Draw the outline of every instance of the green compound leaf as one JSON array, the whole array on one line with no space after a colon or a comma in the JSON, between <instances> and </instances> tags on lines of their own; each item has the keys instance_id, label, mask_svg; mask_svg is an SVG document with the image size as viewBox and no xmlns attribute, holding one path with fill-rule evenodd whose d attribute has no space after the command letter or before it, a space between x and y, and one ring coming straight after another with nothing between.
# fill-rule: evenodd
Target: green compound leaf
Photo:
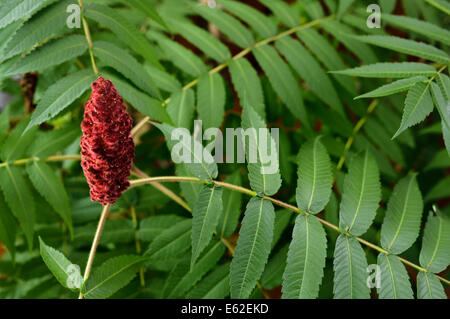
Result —
<instances>
[{"instance_id":1,"label":"green compound leaf","mask_svg":"<svg viewBox=\"0 0 450 319\"><path fill-rule=\"evenodd\" d=\"M282 290L284 299L313 299L318 297L319 289L323 275L323 269L325 265L327 243L326 234L322 226L315 216L299 215L296 219L292 240L290 244L287 259L287 264L284 273Z\"/></svg>"},{"instance_id":2,"label":"green compound leaf","mask_svg":"<svg viewBox=\"0 0 450 319\"><path fill-rule=\"evenodd\" d=\"M73 229L68 195L62 182L55 173L53 169L46 163L38 161L33 161L28 163L26 169L29 177L36 190L48 201L55 211L64 221L68 227L72 236L73 236Z\"/></svg>"},{"instance_id":3,"label":"green compound leaf","mask_svg":"<svg viewBox=\"0 0 450 319\"><path fill-rule=\"evenodd\" d=\"M420 20L410 17L404 16L400 16L388 14L383 13L383 20L392 25L397 27L411 31L426 36L426 38L434 39L439 41L446 45L450 45L450 31L449 31L438 26L425 21Z\"/></svg>"},{"instance_id":4,"label":"green compound leaf","mask_svg":"<svg viewBox=\"0 0 450 319\"><path fill-rule=\"evenodd\" d=\"M414 62L394 62L392 63L380 63L372 64L345 70L336 71L332 71L332 73L353 76L375 78L402 78L422 75L427 76L431 76L435 74L436 70L430 65Z\"/></svg>"},{"instance_id":5,"label":"green compound leaf","mask_svg":"<svg viewBox=\"0 0 450 319\"><path fill-rule=\"evenodd\" d=\"M21 27L13 37L10 42L7 43L2 59L6 59L21 53L30 51L37 45L48 39L70 31L70 29L66 27L67 13L66 11L67 7L71 2L70 0L63 0L54 5L48 7L38 14L35 15Z\"/></svg>"},{"instance_id":6,"label":"green compound leaf","mask_svg":"<svg viewBox=\"0 0 450 319\"><path fill-rule=\"evenodd\" d=\"M43 260L49 269L61 285L71 290L76 291L80 289L83 281L83 278L82 278L78 268L60 252L51 247L46 245L44 241L39 237L40 245L40 254Z\"/></svg>"},{"instance_id":7,"label":"green compound leaf","mask_svg":"<svg viewBox=\"0 0 450 319\"><path fill-rule=\"evenodd\" d=\"M116 10L107 6L93 3L86 6L84 10L84 16L97 22L111 30L117 37L149 62L160 67L159 63L152 47L141 32Z\"/></svg>"},{"instance_id":8,"label":"green compound leaf","mask_svg":"<svg viewBox=\"0 0 450 319\"><path fill-rule=\"evenodd\" d=\"M433 216L430 214L425 228L420 255L420 265L429 271L434 273L438 273L446 269L450 262L450 221L444 216Z\"/></svg>"},{"instance_id":9,"label":"green compound leaf","mask_svg":"<svg viewBox=\"0 0 450 319\"><path fill-rule=\"evenodd\" d=\"M434 274L421 271L418 272L417 279L417 299L447 299L447 297L443 287L438 278Z\"/></svg>"},{"instance_id":10,"label":"green compound leaf","mask_svg":"<svg viewBox=\"0 0 450 319\"><path fill-rule=\"evenodd\" d=\"M411 246L417 238L419 231L423 208L423 202L421 193L416 179L416 175L411 175L405 177L398 182L389 200L387 207L386 215L382 225L381 234L381 243L383 248L395 254L400 254Z\"/></svg>"},{"instance_id":11,"label":"green compound leaf","mask_svg":"<svg viewBox=\"0 0 450 319\"><path fill-rule=\"evenodd\" d=\"M382 86L374 90L358 96L354 99L381 97L401 92L408 90L412 87L418 82L424 82L428 80L425 76L416 76L414 77L397 80L390 83Z\"/></svg>"},{"instance_id":12,"label":"green compound leaf","mask_svg":"<svg viewBox=\"0 0 450 319\"><path fill-rule=\"evenodd\" d=\"M241 299L249 297L253 290L264 269L266 263L270 252L273 233L273 229L275 214L272 203L261 198L254 197L248 203L240 231L235 253L231 265L230 285L231 287L231 298L237 298Z\"/></svg>"},{"instance_id":13,"label":"green compound leaf","mask_svg":"<svg viewBox=\"0 0 450 319\"><path fill-rule=\"evenodd\" d=\"M449 56L443 51L434 47L434 46L420 42L415 41L392 36L370 35L368 36L358 36L352 37L359 41L370 44L393 50L398 52L423 58L428 60L445 63L449 63Z\"/></svg>"},{"instance_id":14,"label":"green compound leaf","mask_svg":"<svg viewBox=\"0 0 450 319\"><path fill-rule=\"evenodd\" d=\"M222 193L222 189L216 186L210 187L204 186L200 193L196 204L193 209L192 243L192 247L191 268L193 267L197 259L201 253L208 245L217 226L219 219L223 212Z\"/></svg>"},{"instance_id":15,"label":"green compound leaf","mask_svg":"<svg viewBox=\"0 0 450 319\"><path fill-rule=\"evenodd\" d=\"M145 259L141 256L127 255L115 257L108 260L94 270L92 274L83 286L82 291L85 299L103 299L109 297L129 283L135 276Z\"/></svg>"},{"instance_id":16,"label":"green compound leaf","mask_svg":"<svg viewBox=\"0 0 450 319\"><path fill-rule=\"evenodd\" d=\"M401 124L399 129L395 134L393 138L397 137L400 134L409 127L410 127L424 120L429 113L433 110L433 104L430 92L429 91L429 85L421 82L417 82L408 92L405 102L405 106Z\"/></svg>"},{"instance_id":17,"label":"green compound leaf","mask_svg":"<svg viewBox=\"0 0 450 319\"><path fill-rule=\"evenodd\" d=\"M377 263L379 267L380 277L380 287L377 291L380 299L413 299L413 293L407 272L404 266L397 256L379 253Z\"/></svg>"},{"instance_id":18,"label":"green compound leaf","mask_svg":"<svg viewBox=\"0 0 450 319\"><path fill-rule=\"evenodd\" d=\"M370 299L370 290L368 287L366 282L367 276L366 267L367 269L367 260L363 249L356 239L341 234L337 239L334 254L334 270L335 274L334 279L334 286L333 290L335 299Z\"/></svg>"},{"instance_id":19,"label":"green compound leaf","mask_svg":"<svg viewBox=\"0 0 450 319\"><path fill-rule=\"evenodd\" d=\"M298 208L304 212L309 212L315 214L321 211L327 205L331 193L332 181L331 162L328 154L325 148L320 141L320 137L316 137L316 138L305 143L300 150L299 156L298 173L296 196Z\"/></svg>"},{"instance_id":20,"label":"green compound leaf","mask_svg":"<svg viewBox=\"0 0 450 319\"><path fill-rule=\"evenodd\" d=\"M374 218L381 199L381 193L380 176L376 160L372 155L368 149L364 153L360 154L352 160L349 166L349 171L345 178L341 204L340 205L340 228L346 230L350 233L358 236L364 234L370 226Z\"/></svg>"},{"instance_id":21,"label":"green compound leaf","mask_svg":"<svg viewBox=\"0 0 450 319\"><path fill-rule=\"evenodd\" d=\"M245 131L242 136L242 141L245 145L245 151L248 164L249 178L251 187L254 191L262 193L269 196L275 194L281 186L281 177L279 171L278 157L275 139L270 135L265 123L250 104L244 106L242 117L242 126Z\"/></svg>"},{"instance_id":22,"label":"green compound leaf","mask_svg":"<svg viewBox=\"0 0 450 319\"><path fill-rule=\"evenodd\" d=\"M221 126L223 120L225 109L226 94L225 85L222 77L216 73L214 74L208 73L199 78L197 94L199 119L203 120L202 126L205 130L211 127L217 128Z\"/></svg>"},{"instance_id":23,"label":"green compound leaf","mask_svg":"<svg viewBox=\"0 0 450 319\"><path fill-rule=\"evenodd\" d=\"M8 165L0 168L0 186L3 191L5 199L13 214L18 220L27 240L29 249L32 249L33 245L35 218L35 204L29 183L23 176L20 168Z\"/></svg>"},{"instance_id":24,"label":"green compound leaf","mask_svg":"<svg viewBox=\"0 0 450 319\"><path fill-rule=\"evenodd\" d=\"M84 36L80 35L72 35L55 40L48 44L39 48L23 58L18 57L8 61L2 66L6 69L1 68L2 72L2 76L11 76L11 75L27 73L33 71L41 71L52 66L58 65L81 55L87 50L88 45Z\"/></svg>"},{"instance_id":25,"label":"green compound leaf","mask_svg":"<svg viewBox=\"0 0 450 319\"><path fill-rule=\"evenodd\" d=\"M9 24L15 21L29 16L47 4L55 0L18 0L16 1L11 1L3 2L0 8L0 28L3 28Z\"/></svg>"},{"instance_id":26,"label":"green compound leaf","mask_svg":"<svg viewBox=\"0 0 450 319\"><path fill-rule=\"evenodd\" d=\"M450 127L450 108L448 102L448 97L447 97L443 94L444 90L441 89L439 85L433 82L431 84L431 91L434 103L441 117L443 123L448 127Z\"/></svg>"}]
</instances>

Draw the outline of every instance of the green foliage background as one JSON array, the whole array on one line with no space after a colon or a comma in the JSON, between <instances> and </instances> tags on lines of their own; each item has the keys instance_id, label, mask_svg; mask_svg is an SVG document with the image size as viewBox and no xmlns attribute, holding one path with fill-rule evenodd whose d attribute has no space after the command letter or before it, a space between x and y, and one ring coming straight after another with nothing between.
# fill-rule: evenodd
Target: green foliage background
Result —
<instances>
[{"instance_id":1,"label":"green foliage background","mask_svg":"<svg viewBox=\"0 0 450 319\"><path fill-rule=\"evenodd\" d=\"M315 1L247 0L192 1L186 0L1 0L0 5L0 90L9 94L9 101L0 114L0 298L76 298L79 293L88 298L447 298L449 286L450 240L450 176L450 79L448 75L450 36L449 27L450 3L446 0ZM132 179L137 180L110 209L89 279L77 288L69 283L83 281L74 264L84 269L102 207L90 200L87 184L79 164L80 123L96 72L112 81L124 99L135 121L136 158ZM171 144L164 141L174 127L193 128L193 119L202 119L204 127L280 127L279 171L273 174L261 174L261 159L251 164L174 165L170 156ZM366 7L373 2L380 4L382 28L368 29ZM68 5L81 3L81 28L67 28ZM381 287L371 289L366 285L368 264L380 266ZM259 149L258 139L251 141L250 148ZM166 178L145 181L147 176ZM17 75L26 74L19 83Z\"/></svg>"}]
</instances>

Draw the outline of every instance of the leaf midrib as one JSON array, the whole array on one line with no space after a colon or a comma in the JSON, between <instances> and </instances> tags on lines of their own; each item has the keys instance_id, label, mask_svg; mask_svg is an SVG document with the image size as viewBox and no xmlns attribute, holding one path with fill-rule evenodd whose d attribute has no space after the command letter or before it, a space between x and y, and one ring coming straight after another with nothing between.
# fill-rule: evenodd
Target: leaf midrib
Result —
<instances>
[{"instance_id":1,"label":"leaf midrib","mask_svg":"<svg viewBox=\"0 0 450 319\"><path fill-rule=\"evenodd\" d=\"M142 262L145 259L140 258L129 264L121 268L120 268L115 272L114 272L103 280L101 281L95 286L89 290L84 293L83 295L86 296L88 295L103 285L112 278L116 276L122 272L133 266L138 263Z\"/></svg>"},{"instance_id":2,"label":"leaf midrib","mask_svg":"<svg viewBox=\"0 0 450 319\"><path fill-rule=\"evenodd\" d=\"M305 215L305 219L306 239L306 247L304 264L302 278L300 286L298 298L300 299L301 298L304 285L305 281L305 276L308 263L309 251L309 232L308 215Z\"/></svg>"},{"instance_id":3,"label":"leaf midrib","mask_svg":"<svg viewBox=\"0 0 450 319\"><path fill-rule=\"evenodd\" d=\"M197 241L196 246L192 255L194 257L192 258L197 258L199 246L199 244L202 238L204 229L205 227L206 221L208 217L210 210L212 202L212 198L213 198L216 186L213 186L211 190L211 193L209 197L208 202L203 220L203 222L201 226L200 233L198 239L198 243Z\"/></svg>"},{"instance_id":4,"label":"leaf midrib","mask_svg":"<svg viewBox=\"0 0 450 319\"><path fill-rule=\"evenodd\" d=\"M363 193L364 195L366 185L365 184L366 179L366 175L368 160L368 152L366 152L364 160L363 173L362 185L361 188L360 195L356 210L351 224L349 228L349 232L351 232L351 230L359 214L362 201Z\"/></svg>"},{"instance_id":5,"label":"leaf midrib","mask_svg":"<svg viewBox=\"0 0 450 319\"><path fill-rule=\"evenodd\" d=\"M264 201L265 200L261 198L260 203L261 201L258 216L258 220L255 234L250 252L248 256L247 263L244 273L239 292L239 297L243 296L242 295L242 292L247 275L250 263L253 257L253 252L256 245L256 240L257 240L260 229L260 225L262 217L262 210Z\"/></svg>"},{"instance_id":6,"label":"leaf midrib","mask_svg":"<svg viewBox=\"0 0 450 319\"><path fill-rule=\"evenodd\" d=\"M316 138L313 145L313 182L310 199L308 204L307 211L309 212L311 207L313 198L314 198L314 194L316 185L316 172L317 168L316 157L316 150L318 139L319 138Z\"/></svg>"},{"instance_id":7,"label":"leaf midrib","mask_svg":"<svg viewBox=\"0 0 450 319\"><path fill-rule=\"evenodd\" d=\"M350 299L354 298L353 297L353 276L352 261L352 257L349 240L348 236L345 236L347 249L349 269L350 290Z\"/></svg>"},{"instance_id":8,"label":"leaf midrib","mask_svg":"<svg viewBox=\"0 0 450 319\"><path fill-rule=\"evenodd\" d=\"M400 222L397 228L397 230L390 244L389 245L387 250L390 251L398 236L403 224L406 213L407 204L409 199L410 191L412 185L413 179L412 177L409 182L406 194L402 212Z\"/></svg>"},{"instance_id":9,"label":"leaf midrib","mask_svg":"<svg viewBox=\"0 0 450 319\"><path fill-rule=\"evenodd\" d=\"M431 265L433 262L436 256L438 249L440 245L440 240L442 232L442 222L439 217L437 217L439 222L439 226L438 237L436 240L436 244L432 255L429 262L425 268L428 270Z\"/></svg>"},{"instance_id":10,"label":"leaf midrib","mask_svg":"<svg viewBox=\"0 0 450 319\"><path fill-rule=\"evenodd\" d=\"M431 82L429 81L428 83L423 90L423 91L420 95L413 107L409 113L406 119L405 124L407 124L417 108L421 103L425 96L428 91L428 88ZM414 88L414 87L417 83L413 86L413 90ZM420 81L419 83L421 83Z\"/></svg>"},{"instance_id":11,"label":"leaf midrib","mask_svg":"<svg viewBox=\"0 0 450 319\"><path fill-rule=\"evenodd\" d=\"M395 280L391 264L387 254L384 254L385 258L386 258L387 264L389 268L389 272L391 277L391 281L393 290L393 293L394 299L397 299L397 294L396 289Z\"/></svg>"}]
</instances>

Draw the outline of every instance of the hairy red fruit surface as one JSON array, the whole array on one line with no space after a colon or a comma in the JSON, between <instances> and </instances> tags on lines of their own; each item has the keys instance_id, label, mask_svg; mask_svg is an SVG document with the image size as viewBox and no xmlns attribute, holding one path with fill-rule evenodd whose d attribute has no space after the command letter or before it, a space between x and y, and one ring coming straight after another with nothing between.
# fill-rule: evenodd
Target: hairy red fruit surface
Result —
<instances>
[{"instance_id":1,"label":"hairy red fruit surface","mask_svg":"<svg viewBox=\"0 0 450 319\"><path fill-rule=\"evenodd\" d=\"M128 178L134 156L134 143L131 135L132 119L126 111L126 107L112 82L101 77L91 84L92 90L90 99L86 102L84 116L81 126L83 134L81 138L81 165L90 187L91 199L104 205L114 203L129 186Z\"/></svg>"}]
</instances>

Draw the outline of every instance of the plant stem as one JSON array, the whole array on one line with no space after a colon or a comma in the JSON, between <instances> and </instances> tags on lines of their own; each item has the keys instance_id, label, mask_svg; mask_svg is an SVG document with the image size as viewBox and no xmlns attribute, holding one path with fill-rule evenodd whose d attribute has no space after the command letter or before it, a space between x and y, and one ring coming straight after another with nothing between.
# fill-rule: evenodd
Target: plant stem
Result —
<instances>
[{"instance_id":1,"label":"plant stem","mask_svg":"<svg viewBox=\"0 0 450 319\"><path fill-rule=\"evenodd\" d=\"M78 155L66 155L56 156L52 156L42 159L42 161L47 162L52 162L68 160L79 160L81 159L81 155L77 154Z\"/></svg>"},{"instance_id":2,"label":"plant stem","mask_svg":"<svg viewBox=\"0 0 450 319\"><path fill-rule=\"evenodd\" d=\"M195 177L169 176L163 176L159 177L153 177L134 180L130 181L131 187L135 187L155 182L193 182L207 184L213 183L219 186L243 193L253 197L258 196L256 192L246 188L218 181L205 181ZM283 207L299 214L309 215L309 213L303 211L292 205L268 196L264 196L263 198L270 201L279 206ZM346 234L349 236L353 237L361 243L369 247L382 253L388 254L389 252L380 247L352 234ZM316 217L320 223L340 233L344 233L339 227L320 218ZM420 271L427 271L427 270L401 257L394 255L404 263ZM438 279L447 284L450 285L450 281L436 274L434 274ZM220 239L224 242L223 238Z\"/></svg>"},{"instance_id":3,"label":"plant stem","mask_svg":"<svg viewBox=\"0 0 450 319\"><path fill-rule=\"evenodd\" d=\"M431 5L443 12L447 14L448 15L450 15L450 12L448 8L444 5L434 0L426 0L424 1Z\"/></svg>"},{"instance_id":4,"label":"plant stem","mask_svg":"<svg viewBox=\"0 0 450 319\"><path fill-rule=\"evenodd\" d=\"M232 256L233 254L234 256L235 248L226 238L222 237L220 239L225 246L226 246Z\"/></svg>"},{"instance_id":5,"label":"plant stem","mask_svg":"<svg viewBox=\"0 0 450 319\"><path fill-rule=\"evenodd\" d=\"M300 30L312 27L319 24L324 21L334 18L335 14L318 19L312 21L301 25L296 26L279 34L256 43L250 47L247 48L241 51L231 58L235 60L245 56L250 53L253 49L275 41L286 36L288 36ZM132 130L132 137L151 119L148 117L144 117ZM211 74L217 73L229 66L229 60L223 63L210 70L208 73ZM199 83L199 77L185 85L182 89L184 91L189 89L193 87ZM170 97L164 101L162 105L165 106L170 102Z\"/></svg>"},{"instance_id":6,"label":"plant stem","mask_svg":"<svg viewBox=\"0 0 450 319\"><path fill-rule=\"evenodd\" d=\"M97 248L106 219L110 206L111 205L107 204L103 208L99 222L97 228L92 244L87 263L83 279L83 285L84 285L89 277L95 256ZM80 289L79 299L83 299L84 297Z\"/></svg>"},{"instance_id":7,"label":"plant stem","mask_svg":"<svg viewBox=\"0 0 450 319\"><path fill-rule=\"evenodd\" d=\"M59 156L54 155L56 156L51 156L46 158L42 158L34 157L21 159L10 162L8 162L0 163L0 167L3 167L9 165L13 165L17 166L22 165L26 165L28 162L33 161L54 162L68 160L80 160L81 156L79 155L57 155Z\"/></svg>"},{"instance_id":8,"label":"plant stem","mask_svg":"<svg viewBox=\"0 0 450 319\"><path fill-rule=\"evenodd\" d=\"M130 180L130 188L147 184L150 184L154 182L192 182L203 183L207 184L208 182L207 181L203 181L198 178L194 177L190 177L170 176L163 176L159 177L151 177L134 180Z\"/></svg>"},{"instance_id":9,"label":"plant stem","mask_svg":"<svg viewBox=\"0 0 450 319\"><path fill-rule=\"evenodd\" d=\"M81 16L83 25L84 32L88 43L88 47L91 60L92 67L94 72L97 76L98 73L98 70L94 57L92 49L93 48L92 41L88 25L83 13L84 7L82 0L78 0L82 12Z\"/></svg>"},{"instance_id":10,"label":"plant stem","mask_svg":"<svg viewBox=\"0 0 450 319\"><path fill-rule=\"evenodd\" d=\"M169 189L157 182L150 183L150 185L154 187L160 191L173 200L188 211L192 213L192 209L189 206L184 200ZM145 178L149 178L149 176L143 172L138 169L137 167L133 167L131 173L139 177Z\"/></svg>"},{"instance_id":11,"label":"plant stem","mask_svg":"<svg viewBox=\"0 0 450 319\"><path fill-rule=\"evenodd\" d=\"M366 122L368 119L369 115L373 112L375 108L378 104L378 100L373 100L370 104L365 115L359 120L353 129L351 136L348 139L345 145L344 151L341 157L340 158L336 168L338 172L341 168L342 168L349 151L354 141L354 139L359 131Z\"/></svg>"},{"instance_id":12,"label":"plant stem","mask_svg":"<svg viewBox=\"0 0 450 319\"><path fill-rule=\"evenodd\" d=\"M130 211L135 230L137 231L139 223L138 220L135 208L134 206L130 206ZM145 271L144 267L141 267L139 271L140 277L140 283L142 288L145 288ZM136 235L135 239L136 247L136 251L138 255L140 255L142 251L141 244L139 239Z\"/></svg>"}]
</instances>

